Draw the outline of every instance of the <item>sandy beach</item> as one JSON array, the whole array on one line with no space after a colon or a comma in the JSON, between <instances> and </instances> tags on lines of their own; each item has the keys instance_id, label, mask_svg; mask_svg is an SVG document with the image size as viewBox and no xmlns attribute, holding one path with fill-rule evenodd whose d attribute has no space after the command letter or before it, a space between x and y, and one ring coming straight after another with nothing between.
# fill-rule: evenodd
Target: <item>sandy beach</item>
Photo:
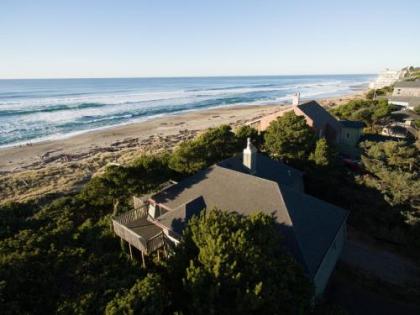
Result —
<instances>
[{"instance_id":1,"label":"sandy beach","mask_svg":"<svg viewBox=\"0 0 420 315\"><path fill-rule=\"evenodd\" d=\"M278 105L236 106L202 110L157 118L146 121L89 132L64 139L46 141L32 144L0 149L0 202L11 200L26 200L46 193L69 192L76 190L93 175L109 163L126 163L142 153L148 153L170 149L180 142L193 137L202 130L223 124L228 124L235 127L275 112L289 110L292 105L284 104ZM350 95L319 100L323 106L335 106L352 99L361 97L364 93L360 91Z\"/></svg>"}]
</instances>

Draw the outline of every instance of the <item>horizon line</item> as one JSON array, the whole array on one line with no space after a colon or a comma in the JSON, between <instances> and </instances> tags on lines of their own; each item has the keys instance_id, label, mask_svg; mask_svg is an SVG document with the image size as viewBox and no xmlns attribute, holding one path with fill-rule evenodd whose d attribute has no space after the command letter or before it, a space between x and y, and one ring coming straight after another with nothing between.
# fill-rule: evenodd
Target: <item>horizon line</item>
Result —
<instances>
[{"instance_id":1,"label":"horizon line","mask_svg":"<svg viewBox=\"0 0 420 315\"><path fill-rule=\"evenodd\" d=\"M187 78L213 78L246 77L268 77L291 76L318 76L357 75L376 75L379 73L318 73L314 74L271 74L229 75L192 75L182 76L184 75L176 76L130 76L107 76L99 77L101 76L83 77L85 76L77 77L36 77L14 78L13 77L7 78L0 78L0 80L66 80L89 79L164 79Z\"/></svg>"}]
</instances>

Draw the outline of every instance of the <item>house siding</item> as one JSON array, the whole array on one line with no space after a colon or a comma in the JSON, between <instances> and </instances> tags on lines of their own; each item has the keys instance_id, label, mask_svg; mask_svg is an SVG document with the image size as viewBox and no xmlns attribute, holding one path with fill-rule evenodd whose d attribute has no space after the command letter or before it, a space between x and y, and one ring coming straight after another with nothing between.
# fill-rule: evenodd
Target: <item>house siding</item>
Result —
<instances>
[{"instance_id":1,"label":"house siding","mask_svg":"<svg viewBox=\"0 0 420 315\"><path fill-rule=\"evenodd\" d=\"M334 269L343 249L346 238L346 224L344 223L341 227L337 234L335 239L324 258L314 278L315 292L315 297L319 297L323 294L330 277Z\"/></svg>"},{"instance_id":2,"label":"house siding","mask_svg":"<svg viewBox=\"0 0 420 315\"><path fill-rule=\"evenodd\" d=\"M395 87L393 94L393 96L399 96L416 97L420 97L420 87Z\"/></svg>"},{"instance_id":3,"label":"house siding","mask_svg":"<svg viewBox=\"0 0 420 315\"><path fill-rule=\"evenodd\" d=\"M350 128L342 127L342 129L340 135L340 139L339 143L346 146L355 147L357 144L362 134L362 128L358 129L359 128Z\"/></svg>"}]
</instances>

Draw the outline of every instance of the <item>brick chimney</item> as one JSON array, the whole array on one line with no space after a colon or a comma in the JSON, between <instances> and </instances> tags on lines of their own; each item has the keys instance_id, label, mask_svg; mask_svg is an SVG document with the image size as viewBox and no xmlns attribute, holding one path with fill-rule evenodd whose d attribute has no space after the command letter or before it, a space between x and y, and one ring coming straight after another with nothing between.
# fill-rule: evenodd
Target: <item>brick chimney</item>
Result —
<instances>
[{"instance_id":1,"label":"brick chimney","mask_svg":"<svg viewBox=\"0 0 420 315\"><path fill-rule=\"evenodd\" d=\"M292 105L295 106L299 105L300 101L300 92L298 92L294 94L292 98Z\"/></svg>"},{"instance_id":2,"label":"brick chimney","mask_svg":"<svg viewBox=\"0 0 420 315\"><path fill-rule=\"evenodd\" d=\"M247 138L247 146L243 151L243 165L249 170L251 174L255 174L256 172L256 166L257 150L251 142L251 138Z\"/></svg>"}]
</instances>

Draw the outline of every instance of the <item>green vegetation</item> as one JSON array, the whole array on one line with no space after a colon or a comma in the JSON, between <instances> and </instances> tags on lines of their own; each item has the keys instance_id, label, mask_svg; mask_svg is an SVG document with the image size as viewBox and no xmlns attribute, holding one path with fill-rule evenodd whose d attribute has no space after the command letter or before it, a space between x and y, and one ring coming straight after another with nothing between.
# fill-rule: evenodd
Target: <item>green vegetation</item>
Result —
<instances>
[{"instance_id":1,"label":"green vegetation","mask_svg":"<svg viewBox=\"0 0 420 315\"><path fill-rule=\"evenodd\" d=\"M336 154L334 150L329 146L325 138L320 138L316 143L315 150L309 156L309 160L314 162L315 166L326 168L327 167L331 167L333 164L336 158Z\"/></svg>"},{"instance_id":2,"label":"green vegetation","mask_svg":"<svg viewBox=\"0 0 420 315\"><path fill-rule=\"evenodd\" d=\"M238 149L242 149L246 146L247 142L247 138L251 138L255 146L260 147L261 145L263 140L261 136L256 129L246 125L242 125L244 126L241 126L235 130L235 133L237 140Z\"/></svg>"},{"instance_id":3,"label":"green vegetation","mask_svg":"<svg viewBox=\"0 0 420 315\"><path fill-rule=\"evenodd\" d=\"M174 291L176 301L187 308L185 313L202 314L293 314L308 308L311 296L311 287L304 275L302 270L282 249L280 236L277 229L275 218L271 216L260 214L247 217L235 213L213 210L193 219L184 235L184 242L176 250L173 260L169 261L169 275L175 278L169 283L182 283L183 287Z\"/></svg>"},{"instance_id":4,"label":"green vegetation","mask_svg":"<svg viewBox=\"0 0 420 315\"><path fill-rule=\"evenodd\" d=\"M316 139L315 135L311 128L306 123L304 116L298 116L292 112L288 112L271 123L267 129L264 136L264 147L271 157L277 159L281 159L293 164L299 164L307 159L311 151L313 150Z\"/></svg>"},{"instance_id":5,"label":"green vegetation","mask_svg":"<svg viewBox=\"0 0 420 315\"><path fill-rule=\"evenodd\" d=\"M290 314L302 313L309 308L312 289L302 270L282 249L280 236L277 230L275 218L267 215L257 214L248 217L215 209L211 211L203 211L199 217L194 217L189 223L180 245L176 247L173 254L159 269L159 274L150 274L145 278L136 282L132 288L117 295L115 299L108 304L106 309L108 314L162 314L166 307L166 313L193 314Z\"/></svg>"},{"instance_id":6,"label":"green vegetation","mask_svg":"<svg viewBox=\"0 0 420 315\"><path fill-rule=\"evenodd\" d=\"M243 127L238 129L236 134L232 132L231 127L227 125L223 125L217 128L210 128L204 133L192 140L181 143L181 145L176 148L170 159L169 164L172 169L184 175L192 174L228 157L232 156L243 149L243 144L246 140L246 137L258 134L256 130L250 127Z\"/></svg>"},{"instance_id":7,"label":"green vegetation","mask_svg":"<svg viewBox=\"0 0 420 315\"><path fill-rule=\"evenodd\" d=\"M141 156L130 164L122 166L111 165L102 174L93 178L79 193L63 197L51 196L25 203L8 203L0 207L0 308L4 314L39 314L58 313L81 314L252 314L261 313L286 314L307 312L312 289L297 264L278 247L280 235L276 232L274 218L259 214L248 217L216 210L202 213L200 217L191 220L180 244L169 259L159 263L150 258L147 272L127 256L125 248L113 234L110 225L110 215L130 209L130 195L147 193L157 189L169 179L180 179L242 150L247 137L256 138L259 146L274 158L280 158L305 171L305 184L307 192L351 211L349 220L352 226L374 236L397 244L401 250L417 255L420 244L419 175L418 148L403 142L365 143L361 146L363 174L353 174L343 167L334 148L323 139L317 140L303 118L290 113L273 122L262 139L251 127L242 127L233 132L227 125L211 129L192 140L182 144L171 153ZM335 114L341 118L356 119L361 116L371 123L386 119L392 109L381 101L362 100L351 102L336 109Z\"/></svg>"},{"instance_id":8,"label":"green vegetation","mask_svg":"<svg viewBox=\"0 0 420 315\"><path fill-rule=\"evenodd\" d=\"M418 68L410 67L409 70L409 72L405 79L408 81L413 81L417 79L420 79L420 69Z\"/></svg>"},{"instance_id":9,"label":"green vegetation","mask_svg":"<svg viewBox=\"0 0 420 315\"><path fill-rule=\"evenodd\" d=\"M394 90L394 87L392 86L386 86L382 88L374 90L369 90L369 92L367 92L366 97L367 99L372 100L376 97L379 96L383 96L391 94Z\"/></svg>"},{"instance_id":10,"label":"green vegetation","mask_svg":"<svg viewBox=\"0 0 420 315\"><path fill-rule=\"evenodd\" d=\"M373 89L369 90L366 96L367 99L372 100L376 97L379 96L385 96L391 94L392 94L394 88L392 87L394 86L387 86L380 89Z\"/></svg>"},{"instance_id":11,"label":"green vegetation","mask_svg":"<svg viewBox=\"0 0 420 315\"><path fill-rule=\"evenodd\" d=\"M110 315L125 314L145 314L143 315L163 314L170 304L167 290L164 285L162 277L156 273L149 273L142 279L138 279L130 289L117 294L115 298L106 306L106 314Z\"/></svg>"},{"instance_id":12,"label":"green vegetation","mask_svg":"<svg viewBox=\"0 0 420 315\"><path fill-rule=\"evenodd\" d=\"M364 154L362 157L362 163L364 167L369 173L359 179L361 183L380 192L386 202L391 206L399 210L403 223L406 228L407 236L412 239L414 245L420 246L420 167L418 159L420 153L416 147L407 145L402 142L389 141L380 143L363 143Z\"/></svg>"},{"instance_id":13,"label":"green vegetation","mask_svg":"<svg viewBox=\"0 0 420 315\"><path fill-rule=\"evenodd\" d=\"M388 104L387 100L370 100L367 99L363 100L353 100L347 103L336 108L331 110L334 115L340 119L353 120L358 120L363 121L366 125L371 127L377 124L388 117L392 111L396 110L396 107Z\"/></svg>"}]
</instances>

